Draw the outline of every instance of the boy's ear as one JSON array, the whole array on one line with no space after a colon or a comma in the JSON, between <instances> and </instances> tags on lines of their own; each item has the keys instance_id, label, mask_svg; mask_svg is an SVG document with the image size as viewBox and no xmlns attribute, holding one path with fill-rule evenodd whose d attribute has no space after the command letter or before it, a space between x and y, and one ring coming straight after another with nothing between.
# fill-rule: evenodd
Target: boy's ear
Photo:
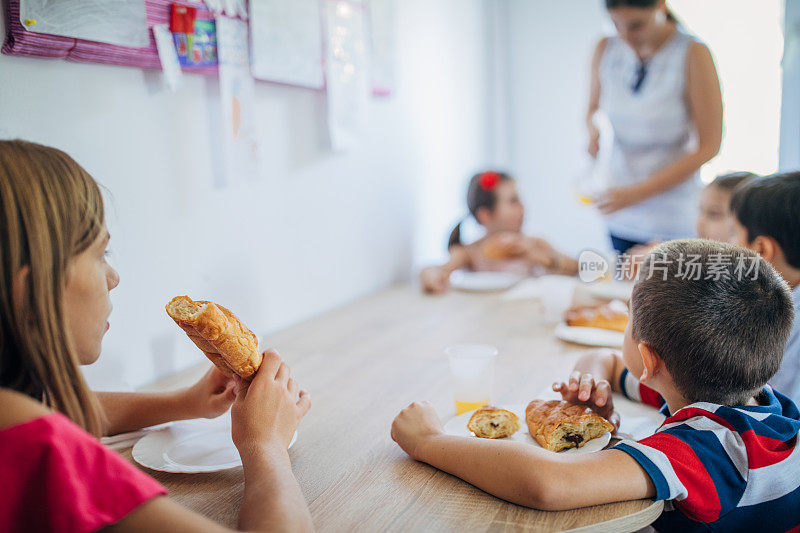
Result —
<instances>
[{"instance_id":1,"label":"boy's ear","mask_svg":"<svg viewBox=\"0 0 800 533\"><path fill-rule=\"evenodd\" d=\"M644 343L639 343L637 347L642 358L643 368L642 374L639 378L640 383L644 383L656 376L663 367L663 361L656 351L650 346Z\"/></svg>"},{"instance_id":2,"label":"boy's ear","mask_svg":"<svg viewBox=\"0 0 800 533\"><path fill-rule=\"evenodd\" d=\"M773 263L780 251L780 246L774 238L768 236L760 235L755 237L751 244L751 249L759 254L768 262Z\"/></svg>"},{"instance_id":3,"label":"boy's ear","mask_svg":"<svg viewBox=\"0 0 800 533\"><path fill-rule=\"evenodd\" d=\"M486 207L479 207L476 212L475 217L479 224L485 226L491 222L492 218L491 210Z\"/></svg>"}]
</instances>

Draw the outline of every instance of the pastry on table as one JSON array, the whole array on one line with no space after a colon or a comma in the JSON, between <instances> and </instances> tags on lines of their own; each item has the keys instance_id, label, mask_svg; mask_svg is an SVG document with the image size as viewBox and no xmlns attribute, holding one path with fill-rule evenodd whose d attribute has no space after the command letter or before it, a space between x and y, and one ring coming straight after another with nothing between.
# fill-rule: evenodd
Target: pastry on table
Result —
<instances>
[{"instance_id":1,"label":"pastry on table","mask_svg":"<svg viewBox=\"0 0 800 533\"><path fill-rule=\"evenodd\" d=\"M587 441L601 436L607 432L613 432L614 428L612 424L586 406L575 404L560 400L533 400L526 408L526 421L530 435L543 447L554 452L576 447L583 447Z\"/></svg>"},{"instance_id":2,"label":"pastry on table","mask_svg":"<svg viewBox=\"0 0 800 533\"><path fill-rule=\"evenodd\" d=\"M194 301L187 296L177 296L170 301L166 308L167 313L187 334L197 346L217 367L222 373L230 377L236 374L249 382L260 366L263 355L259 352L257 337L230 311L220 305L207 301Z\"/></svg>"},{"instance_id":3,"label":"pastry on table","mask_svg":"<svg viewBox=\"0 0 800 533\"><path fill-rule=\"evenodd\" d=\"M491 439L509 437L519 430L521 425L518 416L510 411L491 406L486 406L477 410L471 417L466 427L478 437Z\"/></svg>"},{"instance_id":4,"label":"pastry on table","mask_svg":"<svg viewBox=\"0 0 800 533\"><path fill-rule=\"evenodd\" d=\"M564 319L568 326L581 327L591 327L611 330L620 332L624 332L629 319L628 309L626 304L619 300L614 300L610 302L596 307L585 307L566 311Z\"/></svg>"}]
</instances>

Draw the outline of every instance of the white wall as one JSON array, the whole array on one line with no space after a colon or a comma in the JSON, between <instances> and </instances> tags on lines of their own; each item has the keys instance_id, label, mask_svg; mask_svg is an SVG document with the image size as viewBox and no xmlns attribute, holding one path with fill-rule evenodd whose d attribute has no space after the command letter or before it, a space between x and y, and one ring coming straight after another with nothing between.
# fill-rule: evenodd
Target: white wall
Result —
<instances>
[{"instance_id":1,"label":"white wall","mask_svg":"<svg viewBox=\"0 0 800 533\"><path fill-rule=\"evenodd\" d=\"M419 4L416 25L409 24L407 39L397 45L419 61L415 74L419 78L408 87L410 100L424 105L409 118L409 136L426 149L405 155L414 163L412 175L419 193L419 201L414 216L414 268L446 259L446 241L455 221L466 213L466 184L470 175L486 165L489 147L491 116L486 78L491 40L487 30L487 4L493 0L463 2L438 0ZM406 0L397 0L394 5L407 8ZM408 146L400 145L398 150L408 150Z\"/></svg>"},{"instance_id":2,"label":"white wall","mask_svg":"<svg viewBox=\"0 0 800 533\"><path fill-rule=\"evenodd\" d=\"M566 252L575 253L585 248L608 249L609 245L602 220L593 208L578 204L573 182L585 166L587 136L584 124L588 95L590 62L595 43L603 34L605 17L602 0L507 0L507 35L508 65L509 147L510 168L517 177L526 209L526 225L529 232L545 236Z\"/></svg>"},{"instance_id":3,"label":"white wall","mask_svg":"<svg viewBox=\"0 0 800 533\"><path fill-rule=\"evenodd\" d=\"M670 7L689 32L699 36L712 52L719 77L724 105L724 127L720 153L701 169L701 180L708 182L718 175L734 171L745 170L764 175L776 172L779 160L782 78L781 59L784 41L782 24L784 0L761 0L755 3L750 0L670 0ZM789 106L795 106L796 92L790 92L786 102Z\"/></svg>"},{"instance_id":4,"label":"white wall","mask_svg":"<svg viewBox=\"0 0 800 533\"><path fill-rule=\"evenodd\" d=\"M186 76L184 88L175 95L162 90L160 74L131 68L69 63L63 61L0 56L0 138L21 138L63 148L111 191L108 219L112 237L113 260L123 280L112 296L115 309L100 361L86 371L91 383L114 388L137 386L203 359L163 312L165 303L176 294L216 300L235 310L259 335L278 329L409 276L413 252L418 258L437 254L444 238L437 228L459 211L464 175L485 162L486 110L484 5L480 0L396 1L396 95L372 101L370 126L362 149L343 155L332 154L328 147L323 93L257 82L256 96L262 167L260 183L213 190L212 166L218 155L214 128L218 126L218 81L193 74ZM439 198L453 198L441 206Z\"/></svg>"}]
</instances>

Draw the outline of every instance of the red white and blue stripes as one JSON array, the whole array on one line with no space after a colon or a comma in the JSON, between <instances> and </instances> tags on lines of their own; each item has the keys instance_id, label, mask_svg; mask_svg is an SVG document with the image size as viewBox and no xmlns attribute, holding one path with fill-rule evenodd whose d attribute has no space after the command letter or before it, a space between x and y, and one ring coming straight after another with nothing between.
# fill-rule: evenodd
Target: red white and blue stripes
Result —
<instances>
[{"instance_id":1,"label":"red white and blue stripes","mask_svg":"<svg viewBox=\"0 0 800 533\"><path fill-rule=\"evenodd\" d=\"M656 499L672 500L674 511L665 512L655 525L658 530L730 530L787 531L800 527L800 447L797 442L800 429L800 413L792 401L766 386L758 397L759 405L735 407L706 403L696 403L681 409L667 419L655 434L637 442L624 440L615 447L633 457L651 477L656 489ZM646 389L628 375L624 377L626 395L634 398Z\"/></svg>"}]
</instances>

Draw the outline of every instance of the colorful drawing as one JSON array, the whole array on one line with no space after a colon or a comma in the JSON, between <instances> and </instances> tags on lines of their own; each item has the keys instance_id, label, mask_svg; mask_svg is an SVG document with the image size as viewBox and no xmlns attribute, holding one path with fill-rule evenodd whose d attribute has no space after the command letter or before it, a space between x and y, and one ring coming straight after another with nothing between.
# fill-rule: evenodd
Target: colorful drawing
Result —
<instances>
[{"instance_id":1,"label":"colorful drawing","mask_svg":"<svg viewBox=\"0 0 800 533\"><path fill-rule=\"evenodd\" d=\"M192 34L173 32L173 37L178 54L179 62L182 67L191 66L213 66L217 64L217 47L216 26L214 21L206 20L194 20L194 33Z\"/></svg>"},{"instance_id":2,"label":"colorful drawing","mask_svg":"<svg viewBox=\"0 0 800 533\"><path fill-rule=\"evenodd\" d=\"M248 25L240 20L221 16L217 18L220 95L223 106L223 127L222 144L224 159L224 170L216 179L217 187L242 181L258 179L258 145L256 135L254 101L254 84L250 69L248 49Z\"/></svg>"}]
</instances>

